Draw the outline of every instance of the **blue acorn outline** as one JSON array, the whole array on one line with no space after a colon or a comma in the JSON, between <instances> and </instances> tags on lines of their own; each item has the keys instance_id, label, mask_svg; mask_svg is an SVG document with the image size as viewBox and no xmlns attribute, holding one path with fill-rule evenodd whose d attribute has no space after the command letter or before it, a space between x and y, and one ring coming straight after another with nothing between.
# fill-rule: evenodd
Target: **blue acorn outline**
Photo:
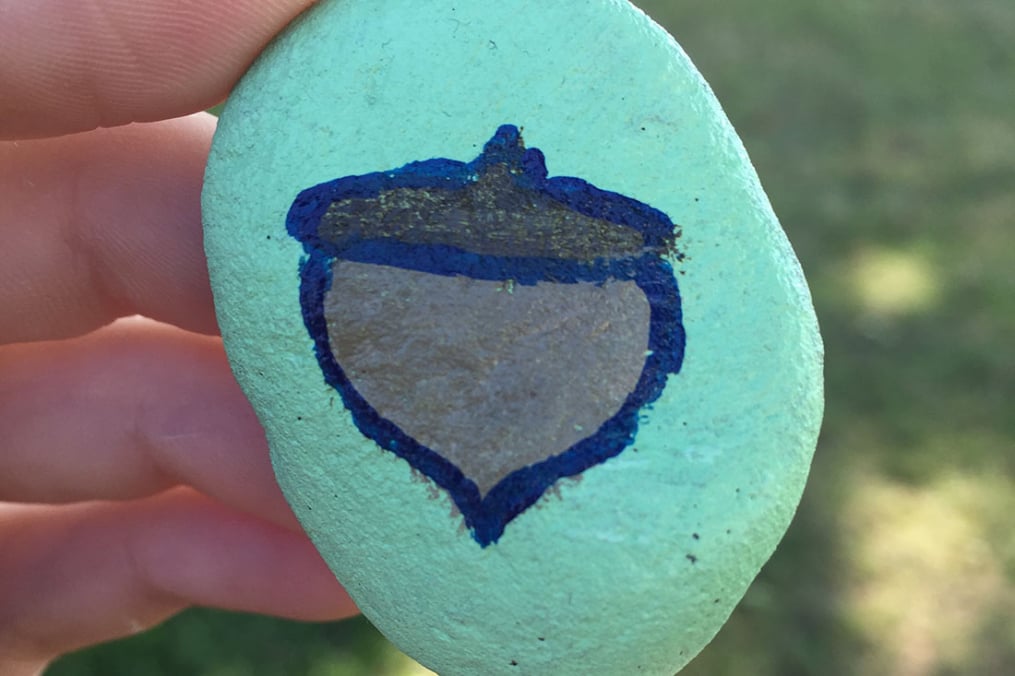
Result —
<instances>
[{"instance_id":1,"label":"blue acorn outline","mask_svg":"<svg viewBox=\"0 0 1015 676\"><path fill-rule=\"evenodd\" d=\"M681 300L674 271L665 256L674 250L675 226L665 213L629 197L600 189L577 177L548 177L543 154L537 148L525 148L517 126L502 125L474 161L466 163L443 158L414 162L393 170L335 179L301 191L287 213L287 232L302 243L306 255L299 264L302 315L326 383L337 390L360 432L383 448L398 455L449 493L476 541L484 547L497 542L509 522L533 504L559 479L576 475L622 452L635 441L640 411L658 399L669 375L679 373L687 340L682 322ZM443 275L462 275L478 279L513 280L516 284L602 282L611 279L635 281L650 303L649 347L639 381L617 412L590 435L564 451L511 472L482 496L476 484L449 460L405 434L395 423L384 418L358 393L332 354L323 305L331 283L331 264L336 259L375 263ZM490 254L471 251L456 237L454 245L435 241L410 243L374 233L350 232L339 238L322 236L321 223L332 204L354 206L357 200L369 200L394 189L420 190L432 195L471 187L491 170L504 170L517 188L545 204L560 205L581 215L640 232L644 245L628 255L587 258Z\"/></svg>"}]
</instances>

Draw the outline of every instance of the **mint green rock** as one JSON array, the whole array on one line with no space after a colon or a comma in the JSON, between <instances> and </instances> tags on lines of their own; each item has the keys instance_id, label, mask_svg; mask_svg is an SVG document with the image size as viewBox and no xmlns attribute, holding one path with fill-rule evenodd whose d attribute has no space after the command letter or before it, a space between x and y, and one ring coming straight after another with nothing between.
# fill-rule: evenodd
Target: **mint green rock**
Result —
<instances>
[{"instance_id":1,"label":"mint green rock","mask_svg":"<svg viewBox=\"0 0 1015 676\"><path fill-rule=\"evenodd\" d=\"M711 641L776 546L793 516L805 482L822 414L822 347L806 283L742 145L707 85L673 39L631 4L620 0L333 0L323 1L302 16L266 49L230 97L214 141L203 196L206 246L220 325L234 371L266 429L278 480L305 530L367 617L402 650L440 674L673 674ZM362 432L335 387L326 383L303 317L300 294L303 247L286 229L287 214L300 191L339 178L384 172L435 157L471 163L501 124L521 127L525 145L543 151L549 176L579 177L596 187L643 202L665 213L683 234L667 257L679 285L687 341L679 373L670 374L658 399L641 411L635 440L624 451L554 485L534 504L509 521L497 541L480 546L446 489ZM402 404L415 405L411 384Z\"/></svg>"}]
</instances>

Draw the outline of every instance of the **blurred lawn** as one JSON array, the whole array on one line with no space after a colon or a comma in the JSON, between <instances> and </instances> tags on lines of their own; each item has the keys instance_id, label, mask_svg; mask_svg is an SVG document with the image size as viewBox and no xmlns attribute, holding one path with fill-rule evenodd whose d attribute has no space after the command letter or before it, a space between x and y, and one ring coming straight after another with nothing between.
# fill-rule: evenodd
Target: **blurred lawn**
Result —
<instances>
[{"instance_id":1,"label":"blurred lawn","mask_svg":"<svg viewBox=\"0 0 1015 676\"><path fill-rule=\"evenodd\" d=\"M682 673L691 676L988 675L1015 674L1015 213L1015 3L1010 0L770 1L642 0L640 4L676 36L711 83L746 145L810 279L827 347L827 416L810 484L788 537L715 641ZM48 671L49 676L147 674L366 676L420 673L361 620L329 625L304 625L195 609L144 635L66 657Z\"/></svg>"}]
</instances>

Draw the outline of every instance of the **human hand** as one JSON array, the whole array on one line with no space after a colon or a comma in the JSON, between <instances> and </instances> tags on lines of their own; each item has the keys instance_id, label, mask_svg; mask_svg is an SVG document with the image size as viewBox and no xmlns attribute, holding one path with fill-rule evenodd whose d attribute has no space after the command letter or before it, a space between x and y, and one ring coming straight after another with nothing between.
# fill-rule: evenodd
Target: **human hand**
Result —
<instances>
[{"instance_id":1,"label":"human hand","mask_svg":"<svg viewBox=\"0 0 1015 676\"><path fill-rule=\"evenodd\" d=\"M203 169L216 120L200 111L222 99L258 50L312 0L99 0L87 4L63 0L0 0L0 139L0 147L0 502L0 674L36 673L52 657L78 647L141 631L189 605L208 605L309 620L334 619L354 614L355 608L298 527L273 478L262 430L230 373L217 332L202 248L199 201Z\"/></svg>"}]
</instances>

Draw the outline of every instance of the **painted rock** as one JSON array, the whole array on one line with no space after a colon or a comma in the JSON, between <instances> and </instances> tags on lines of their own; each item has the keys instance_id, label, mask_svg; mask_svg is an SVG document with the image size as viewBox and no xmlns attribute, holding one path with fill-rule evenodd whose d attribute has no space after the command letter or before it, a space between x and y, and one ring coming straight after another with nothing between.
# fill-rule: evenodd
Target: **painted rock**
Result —
<instances>
[{"instance_id":1,"label":"painted rock","mask_svg":"<svg viewBox=\"0 0 1015 676\"><path fill-rule=\"evenodd\" d=\"M743 149L709 89L672 38L627 2L341 0L317 4L273 42L232 93L213 144L204 191L206 246L221 329L235 374L265 425L279 482L308 535L366 615L405 652L442 674L673 674L714 636L787 528L804 486L822 412L821 344L806 284Z\"/></svg>"}]
</instances>

